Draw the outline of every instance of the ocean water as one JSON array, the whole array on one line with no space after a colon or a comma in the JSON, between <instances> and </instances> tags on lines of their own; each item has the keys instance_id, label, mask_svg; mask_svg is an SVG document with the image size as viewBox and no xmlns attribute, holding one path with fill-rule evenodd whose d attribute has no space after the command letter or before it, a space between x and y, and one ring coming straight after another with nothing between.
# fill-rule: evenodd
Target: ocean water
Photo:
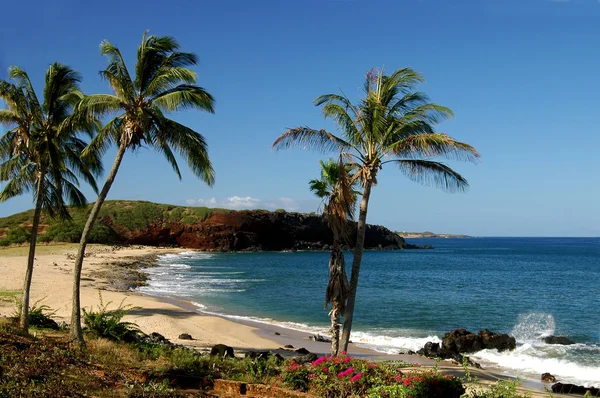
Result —
<instances>
[{"instance_id":1,"label":"ocean water","mask_svg":"<svg viewBox=\"0 0 600 398\"><path fill-rule=\"evenodd\" d=\"M600 385L600 238L473 238L469 239L412 239L409 243L434 245L434 250L384 251L365 252L362 263L352 339L357 344L387 353L419 349L428 341L440 342L445 333L457 327L475 332L483 328L515 335L518 348L512 352L499 353L494 350L484 350L471 356L485 367L512 375L539 380L541 373L550 372L562 381L588 385ZM324 293L328 275L328 252L212 254L192 251L161 256L158 267L149 269L151 283L141 291L154 295L178 297L193 301L201 311L269 323L306 331L326 333L329 323L328 313L324 308ZM547 335L567 336L577 343L571 346L547 345L540 340ZM352 254L347 253L347 263L350 268Z\"/></svg>"}]
</instances>

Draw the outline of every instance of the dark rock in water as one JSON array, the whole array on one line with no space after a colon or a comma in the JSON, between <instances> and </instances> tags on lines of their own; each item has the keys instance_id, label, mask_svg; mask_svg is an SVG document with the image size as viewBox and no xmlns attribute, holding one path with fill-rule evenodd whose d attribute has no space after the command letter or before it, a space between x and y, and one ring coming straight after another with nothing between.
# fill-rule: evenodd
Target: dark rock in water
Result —
<instances>
[{"instance_id":1,"label":"dark rock in water","mask_svg":"<svg viewBox=\"0 0 600 398\"><path fill-rule=\"evenodd\" d=\"M309 335L309 340L317 342L322 342L331 343L331 339L325 337L320 335L311 335L310 337Z\"/></svg>"},{"instance_id":2,"label":"dark rock in water","mask_svg":"<svg viewBox=\"0 0 600 398\"><path fill-rule=\"evenodd\" d=\"M516 348L516 340L512 337L505 334L497 334L485 329L476 334L469 332L465 329L456 329L446 334L441 345L437 343L427 342L424 347L416 353L430 358L452 359L460 364L465 360L470 365L480 368L480 365L466 357L462 357L464 353L470 353L485 349L497 349L498 351L511 350Z\"/></svg>"},{"instance_id":3,"label":"dark rock in water","mask_svg":"<svg viewBox=\"0 0 600 398\"><path fill-rule=\"evenodd\" d=\"M541 376L541 381L546 382L552 382L552 383L556 382L556 377L549 373L543 373Z\"/></svg>"},{"instance_id":4,"label":"dark rock in water","mask_svg":"<svg viewBox=\"0 0 600 398\"><path fill-rule=\"evenodd\" d=\"M281 334L278 332L276 332L273 334L278 336Z\"/></svg>"},{"instance_id":5,"label":"dark rock in water","mask_svg":"<svg viewBox=\"0 0 600 398\"><path fill-rule=\"evenodd\" d=\"M182 340L193 340L192 336L190 334L184 333L182 334L180 334L178 338Z\"/></svg>"},{"instance_id":6,"label":"dark rock in water","mask_svg":"<svg viewBox=\"0 0 600 398\"><path fill-rule=\"evenodd\" d=\"M310 353L306 348L302 347L303 348L300 348L294 351L296 352L300 354L301 354L305 355Z\"/></svg>"},{"instance_id":7,"label":"dark rock in water","mask_svg":"<svg viewBox=\"0 0 600 398\"><path fill-rule=\"evenodd\" d=\"M218 344L214 346L213 346L210 353L211 356L218 356L222 358L226 357L234 357L234 353L233 348L223 344Z\"/></svg>"},{"instance_id":8,"label":"dark rock in water","mask_svg":"<svg viewBox=\"0 0 600 398\"><path fill-rule=\"evenodd\" d=\"M316 354L312 353L307 353L309 354L304 354L306 355L292 357L292 360L299 364L303 364L312 362L316 360L317 360L318 356Z\"/></svg>"},{"instance_id":9,"label":"dark rock in water","mask_svg":"<svg viewBox=\"0 0 600 398\"><path fill-rule=\"evenodd\" d=\"M600 395L600 389L597 388L580 386L572 384L564 384L560 382L552 385L551 389L553 393L569 394L575 394L584 395L588 390L592 396L596 396Z\"/></svg>"},{"instance_id":10,"label":"dark rock in water","mask_svg":"<svg viewBox=\"0 0 600 398\"><path fill-rule=\"evenodd\" d=\"M497 349L498 351L513 350L516 348L516 339L506 334L499 334L491 332L486 329L482 330L476 335L464 329L456 329L445 335L442 344L442 350L448 351L454 353L471 353L479 351L483 349Z\"/></svg>"},{"instance_id":11,"label":"dark rock in water","mask_svg":"<svg viewBox=\"0 0 600 398\"><path fill-rule=\"evenodd\" d=\"M293 345L287 344L289 345L285 345L284 348L292 349L295 347Z\"/></svg>"},{"instance_id":12,"label":"dark rock in water","mask_svg":"<svg viewBox=\"0 0 600 398\"><path fill-rule=\"evenodd\" d=\"M516 339L512 337L507 334L499 334L491 332L485 329L478 332L478 336L481 338L483 345L485 349L496 349L501 352L508 350L514 350L516 347Z\"/></svg>"},{"instance_id":13,"label":"dark rock in water","mask_svg":"<svg viewBox=\"0 0 600 398\"><path fill-rule=\"evenodd\" d=\"M541 339L548 344L569 345L575 344L573 341L566 337L562 336L548 336Z\"/></svg>"},{"instance_id":14,"label":"dark rock in water","mask_svg":"<svg viewBox=\"0 0 600 398\"><path fill-rule=\"evenodd\" d=\"M440 356L440 348L439 343L437 343L427 342L423 348L417 351L417 354L425 356L429 358L435 358Z\"/></svg>"}]
</instances>

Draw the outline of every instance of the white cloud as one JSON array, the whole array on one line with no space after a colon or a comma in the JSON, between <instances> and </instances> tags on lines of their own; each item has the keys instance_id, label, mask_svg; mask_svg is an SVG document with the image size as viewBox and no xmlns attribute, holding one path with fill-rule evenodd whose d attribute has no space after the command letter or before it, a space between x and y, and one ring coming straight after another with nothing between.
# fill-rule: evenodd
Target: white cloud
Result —
<instances>
[{"instance_id":1,"label":"white cloud","mask_svg":"<svg viewBox=\"0 0 600 398\"><path fill-rule=\"evenodd\" d=\"M269 209L267 210L284 209L287 211L299 211L300 209L298 202L291 198L287 197L282 197L275 199L263 201L263 200L249 196L234 196L219 200L213 197L209 199L190 199L186 200L186 204L193 206L200 206L224 208L236 210L251 209Z\"/></svg>"}]
</instances>

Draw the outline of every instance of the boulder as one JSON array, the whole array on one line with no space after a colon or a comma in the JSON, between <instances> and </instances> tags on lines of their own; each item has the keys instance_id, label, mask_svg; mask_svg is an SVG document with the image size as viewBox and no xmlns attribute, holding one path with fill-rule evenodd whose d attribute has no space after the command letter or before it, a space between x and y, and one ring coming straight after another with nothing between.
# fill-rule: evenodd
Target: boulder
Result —
<instances>
[{"instance_id":1,"label":"boulder","mask_svg":"<svg viewBox=\"0 0 600 398\"><path fill-rule=\"evenodd\" d=\"M279 336L281 334L278 332L274 332L274 336L275 335Z\"/></svg>"},{"instance_id":2,"label":"boulder","mask_svg":"<svg viewBox=\"0 0 600 398\"><path fill-rule=\"evenodd\" d=\"M541 381L551 383L549 382L553 383L556 382L556 377L549 373L543 373L541 376Z\"/></svg>"},{"instance_id":3,"label":"boulder","mask_svg":"<svg viewBox=\"0 0 600 398\"><path fill-rule=\"evenodd\" d=\"M293 349L294 347L293 345L289 344L287 345L285 345L284 348L289 349Z\"/></svg>"},{"instance_id":4,"label":"boulder","mask_svg":"<svg viewBox=\"0 0 600 398\"><path fill-rule=\"evenodd\" d=\"M317 360L318 356L313 353L309 353L304 355L292 357L292 360L299 364L303 364L312 362L316 360Z\"/></svg>"},{"instance_id":5,"label":"boulder","mask_svg":"<svg viewBox=\"0 0 600 398\"><path fill-rule=\"evenodd\" d=\"M55 330L59 330L59 326L57 322L50 318L49 318L44 317L41 321L41 322L35 325L41 328L43 328Z\"/></svg>"},{"instance_id":6,"label":"boulder","mask_svg":"<svg viewBox=\"0 0 600 398\"><path fill-rule=\"evenodd\" d=\"M417 354L425 356L429 358L435 358L440 356L440 347L439 343L437 343L427 342L423 348L417 351Z\"/></svg>"},{"instance_id":7,"label":"boulder","mask_svg":"<svg viewBox=\"0 0 600 398\"><path fill-rule=\"evenodd\" d=\"M576 344L573 341L566 337L562 336L546 336L548 337L543 337L542 340L547 344L568 345Z\"/></svg>"},{"instance_id":8,"label":"boulder","mask_svg":"<svg viewBox=\"0 0 600 398\"><path fill-rule=\"evenodd\" d=\"M294 351L300 354L305 355L310 353L306 348L302 347L303 348L300 348Z\"/></svg>"},{"instance_id":9,"label":"boulder","mask_svg":"<svg viewBox=\"0 0 600 398\"><path fill-rule=\"evenodd\" d=\"M320 335L311 335L310 337L309 335L309 340L317 342L320 342L331 343L331 339L328 338Z\"/></svg>"},{"instance_id":10,"label":"boulder","mask_svg":"<svg viewBox=\"0 0 600 398\"><path fill-rule=\"evenodd\" d=\"M481 338L483 345L485 349L496 349L500 352L508 350L514 350L516 347L516 339L508 334L499 334L491 332L487 329L485 329L478 332L478 336Z\"/></svg>"},{"instance_id":11,"label":"boulder","mask_svg":"<svg viewBox=\"0 0 600 398\"><path fill-rule=\"evenodd\" d=\"M218 344L214 346L213 346L210 353L211 356L218 356L222 358L226 357L230 357L232 358L234 357L234 353L233 348L223 344Z\"/></svg>"},{"instance_id":12,"label":"boulder","mask_svg":"<svg viewBox=\"0 0 600 398\"><path fill-rule=\"evenodd\" d=\"M284 359L281 355L277 353L273 354L272 352L268 351L250 351L245 353L245 358L249 358L255 360L266 360L272 357L276 358L278 362L282 362L285 360Z\"/></svg>"},{"instance_id":13,"label":"boulder","mask_svg":"<svg viewBox=\"0 0 600 398\"><path fill-rule=\"evenodd\" d=\"M170 346L173 345L170 341L160 334L155 332L154 332L149 335L141 335L138 339L138 341L153 344L157 344Z\"/></svg>"},{"instance_id":14,"label":"boulder","mask_svg":"<svg viewBox=\"0 0 600 398\"><path fill-rule=\"evenodd\" d=\"M191 335L187 333L182 333L184 334L180 334L178 338L181 340L193 340L192 336Z\"/></svg>"},{"instance_id":15,"label":"boulder","mask_svg":"<svg viewBox=\"0 0 600 398\"><path fill-rule=\"evenodd\" d=\"M497 349L498 351L513 350L516 348L516 339L506 334L499 334L491 332L486 329L482 330L476 335L464 329L455 329L445 335L442 344L442 350L454 353L471 353L479 351L483 349Z\"/></svg>"},{"instance_id":16,"label":"boulder","mask_svg":"<svg viewBox=\"0 0 600 398\"><path fill-rule=\"evenodd\" d=\"M600 395L600 389L597 388L580 386L572 384L564 384L560 382L552 385L551 389L553 393L569 394L574 394L585 395L588 390L592 396L596 396Z\"/></svg>"}]
</instances>

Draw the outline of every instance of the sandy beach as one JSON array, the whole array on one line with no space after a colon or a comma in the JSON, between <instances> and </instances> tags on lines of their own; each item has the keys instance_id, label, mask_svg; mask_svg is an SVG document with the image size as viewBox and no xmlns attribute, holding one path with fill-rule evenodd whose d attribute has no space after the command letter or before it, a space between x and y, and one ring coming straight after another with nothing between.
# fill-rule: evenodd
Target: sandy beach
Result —
<instances>
[{"instance_id":1,"label":"sandy beach","mask_svg":"<svg viewBox=\"0 0 600 398\"><path fill-rule=\"evenodd\" d=\"M81 287L81 303L84 308L98 307L100 291L104 303L112 302L108 309L115 308L121 303L135 307L125 319L136 323L144 333L158 332L171 341L205 351L215 344L226 344L238 351L251 350L279 350L283 345L290 344L297 348L302 347L319 354L328 353L328 344L309 341L306 333L269 325L235 322L221 317L198 313L193 304L173 299L157 298L129 290L124 290L123 280L135 280L136 262L151 263L155 255L180 252L185 250L136 246L127 248L97 245L92 245L87 249L89 254L84 263ZM77 245L67 244L63 245L40 245L37 252L32 287L32 303L38 301L56 311L53 317L59 322L70 322L73 260ZM5 292L21 291L24 277L27 247L0 249L0 291ZM432 366L434 361L415 355L385 355L363 348L354 346L349 350L352 356L392 360L398 359L421 366ZM0 316L11 316L15 308L13 299L3 298L0 302ZM474 370L473 374L484 384L497 380L499 376L482 370ZM547 396L541 383L525 383L535 397ZM462 367L445 362L441 368L448 373L462 375ZM177 337L184 332L190 334L194 340L181 340Z\"/></svg>"}]
</instances>

